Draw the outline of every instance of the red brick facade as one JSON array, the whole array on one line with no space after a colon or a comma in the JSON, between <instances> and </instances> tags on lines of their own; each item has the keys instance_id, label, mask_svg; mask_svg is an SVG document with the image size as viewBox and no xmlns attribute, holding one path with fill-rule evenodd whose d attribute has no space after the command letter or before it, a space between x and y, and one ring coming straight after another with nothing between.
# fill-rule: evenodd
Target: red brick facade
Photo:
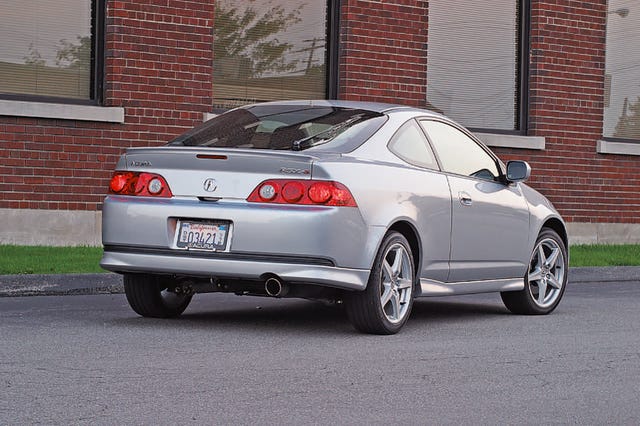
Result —
<instances>
[{"instance_id":1,"label":"red brick facade","mask_svg":"<svg viewBox=\"0 0 640 426\"><path fill-rule=\"evenodd\" d=\"M339 97L346 100L387 102L418 106L424 106L426 98L428 11L427 1L405 0L390 2L359 0L345 0L342 5L340 26Z\"/></svg>"},{"instance_id":2,"label":"red brick facade","mask_svg":"<svg viewBox=\"0 0 640 426\"><path fill-rule=\"evenodd\" d=\"M210 111L211 99L213 3L206 0L196 1L120 0L107 2L105 57L105 106L119 106L125 108L125 124L0 116L0 208L71 210L97 210L101 204L115 163L125 147L159 145L202 120L204 112Z\"/></svg>"},{"instance_id":3,"label":"red brick facade","mask_svg":"<svg viewBox=\"0 0 640 426\"><path fill-rule=\"evenodd\" d=\"M71 210L99 210L116 159L126 147L163 144L184 129L202 121L203 113L211 110L213 85L212 56L214 10L213 1L107 0L104 105L125 107L125 124L0 116L0 208ZM579 222L640 223L640 162L638 156L598 154L596 150L597 141L602 138L604 95L605 28L607 13L607 1L531 0L530 62L528 136L545 136L546 148L542 151L500 148L495 150L504 159L517 158L529 161L534 171L531 184L550 197L568 221ZM428 2L413 0L380 1L342 0L340 12L338 95L341 99L389 102L425 106L428 36Z\"/></svg>"}]
</instances>

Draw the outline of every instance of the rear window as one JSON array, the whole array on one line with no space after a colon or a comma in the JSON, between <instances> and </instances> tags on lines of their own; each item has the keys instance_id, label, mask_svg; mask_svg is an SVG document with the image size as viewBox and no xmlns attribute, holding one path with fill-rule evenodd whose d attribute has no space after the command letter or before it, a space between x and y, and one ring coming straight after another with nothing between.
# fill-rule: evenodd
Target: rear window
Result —
<instances>
[{"instance_id":1,"label":"rear window","mask_svg":"<svg viewBox=\"0 0 640 426\"><path fill-rule=\"evenodd\" d=\"M386 120L386 116L376 112L358 109L324 106L263 104L232 110L210 120L176 138L168 145L258 149L291 150L295 151L309 149L349 152L356 148L374 134Z\"/></svg>"}]
</instances>

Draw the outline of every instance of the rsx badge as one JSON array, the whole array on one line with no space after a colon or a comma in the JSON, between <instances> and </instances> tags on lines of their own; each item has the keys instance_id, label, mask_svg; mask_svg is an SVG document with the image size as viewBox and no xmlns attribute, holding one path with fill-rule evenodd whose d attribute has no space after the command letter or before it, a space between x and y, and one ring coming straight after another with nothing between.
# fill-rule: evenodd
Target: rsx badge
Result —
<instances>
[{"instance_id":1,"label":"rsx badge","mask_svg":"<svg viewBox=\"0 0 640 426\"><path fill-rule=\"evenodd\" d=\"M306 169L286 168L281 168L280 171L281 173L290 174L310 174L310 171Z\"/></svg>"}]
</instances>

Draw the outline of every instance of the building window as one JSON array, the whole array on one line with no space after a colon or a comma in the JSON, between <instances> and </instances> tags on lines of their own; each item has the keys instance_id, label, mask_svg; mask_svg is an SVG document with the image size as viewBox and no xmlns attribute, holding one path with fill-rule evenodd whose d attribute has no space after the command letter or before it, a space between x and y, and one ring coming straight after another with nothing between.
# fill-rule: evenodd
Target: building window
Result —
<instances>
[{"instance_id":1,"label":"building window","mask_svg":"<svg viewBox=\"0 0 640 426\"><path fill-rule=\"evenodd\" d=\"M427 100L431 107L444 113L470 128L506 131L521 130L520 89L520 76L524 74L520 71L521 37L521 10L525 10L527 1L499 0L488 2L478 2L474 0L429 1L427 65Z\"/></svg>"},{"instance_id":2,"label":"building window","mask_svg":"<svg viewBox=\"0 0 640 426\"><path fill-rule=\"evenodd\" d=\"M631 140L640 141L640 76L640 21L640 3L626 0L610 0L608 3L606 41L605 66L605 103L603 133L604 137L610 139Z\"/></svg>"},{"instance_id":3,"label":"building window","mask_svg":"<svg viewBox=\"0 0 640 426\"><path fill-rule=\"evenodd\" d=\"M322 99L327 97L329 13L332 2L320 1L298 3L281 0L216 0L215 5L214 30L214 70L213 85L214 107L228 108L255 102L286 99Z\"/></svg>"},{"instance_id":4,"label":"building window","mask_svg":"<svg viewBox=\"0 0 640 426\"><path fill-rule=\"evenodd\" d=\"M98 8L104 3L99 0L28 0L3 0L0 4L0 82L0 97L24 99L46 97L88 101L94 101L98 98L95 80L97 65L96 57L98 20Z\"/></svg>"}]
</instances>

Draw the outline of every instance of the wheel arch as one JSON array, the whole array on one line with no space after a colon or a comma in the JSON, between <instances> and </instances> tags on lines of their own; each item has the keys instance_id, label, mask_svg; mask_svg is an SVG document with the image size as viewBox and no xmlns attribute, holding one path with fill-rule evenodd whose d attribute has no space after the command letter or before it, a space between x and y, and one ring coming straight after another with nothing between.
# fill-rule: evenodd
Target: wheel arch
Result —
<instances>
[{"instance_id":1,"label":"wheel arch","mask_svg":"<svg viewBox=\"0 0 640 426\"><path fill-rule=\"evenodd\" d=\"M401 234L406 238L409 243L412 253L412 258L413 256L416 278L416 283L421 270L422 248L422 244L415 227L410 222L403 220L399 220L391 225L388 229L387 233L391 231L399 232Z\"/></svg>"},{"instance_id":2,"label":"wheel arch","mask_svg":"<svg viewBox=\"0 0 640 426\"><path fill-rule=\"evenodd\" d=\"M568 240L568 236L565 225L560 219L554 217L550 217L542 224L541 230L544 228L548 228L554 230L561 238L568 253L569 247Z\"/></svg>"}]
</instances>

